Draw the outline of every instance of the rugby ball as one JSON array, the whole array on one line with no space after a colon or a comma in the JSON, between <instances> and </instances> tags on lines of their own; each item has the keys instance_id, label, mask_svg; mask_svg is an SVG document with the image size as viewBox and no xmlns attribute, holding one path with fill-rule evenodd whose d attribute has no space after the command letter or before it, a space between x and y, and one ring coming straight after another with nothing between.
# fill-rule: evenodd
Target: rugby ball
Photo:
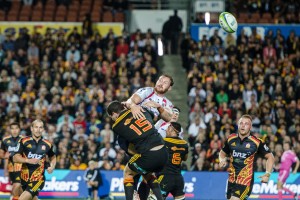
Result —
<instances>
[{"instance_id":1,"label":"rugby ball","mask_svg":"<svg viewBox=\"0 0 300 200\"><path fill-rule=\"evenodd\" d=\"M238 25L236 19L231 13L227 12L222 12L219 16L219 23L220 25L223 29L224 30L229 33L233 33L236 32Z\"/></svg>"}]
</instances>

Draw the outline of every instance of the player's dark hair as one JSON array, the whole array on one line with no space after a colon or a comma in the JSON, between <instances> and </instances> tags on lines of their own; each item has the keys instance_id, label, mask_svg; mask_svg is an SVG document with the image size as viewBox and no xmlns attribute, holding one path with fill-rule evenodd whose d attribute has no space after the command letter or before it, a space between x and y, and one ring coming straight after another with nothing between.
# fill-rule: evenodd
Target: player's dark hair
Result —
<instances>
[{"instance_id":1,"label":"player's dark hair","mask_svg":"<svg viewBox=\"0 0 300 200\"><path fill-rule=\"evenodd\" d=\"M175 122L171 122L171 124L175 130L179 133L181 132L181 125L179 123Z\"/></svg>"},{"instance_id":2,"label":"player's dark hair","mask_svg":"<svg viewBox=\"0 0 300 200\"><path fill-rule=\"evenodd\" d=\"M13 125L14 126L18 126L18 128L20 128L20 124L17 122L12 122L9 126L11 129Z\"/></svg>"},{"instance_id":3,"label":"player's dark hair","mask_svg":"<svg viewBox=\"0 0 300 200\"><path fill-rule=\"evenodd\" d=\"M164 75L160 75L166 77L170 79L170 86L173 86L174 85L174 81L172 77L172 76L166 74L162 74Z\"/></svg>"},{"instance_id":4,"label":"player's dark hair","mask_svg":"<svg viewBox=\"0 0 300 200\"><path fill-rule=\"evenodd\" d=\"M124 110L125 107L124 106L121 102L117 101L113 101L107 106L107 110L106 111L109 116L110 116L114 113L119 113Z\"/></svg>"}]
</instances>

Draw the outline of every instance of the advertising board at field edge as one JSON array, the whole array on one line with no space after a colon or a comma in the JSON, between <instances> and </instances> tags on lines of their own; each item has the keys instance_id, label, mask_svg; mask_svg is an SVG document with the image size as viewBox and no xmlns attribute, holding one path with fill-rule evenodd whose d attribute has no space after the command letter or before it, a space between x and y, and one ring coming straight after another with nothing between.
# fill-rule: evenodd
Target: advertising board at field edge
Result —
<instances>
[{"instance_id":1,"label":"advertising board at field edge","mask_svg":"<svg viewBox=\"0 0 300 200\"><path fill-rule=\"evenodd\" d=\"M220 26L219 24L212 24L208 25L202 24L195 24L197 23L190 25L190 33L192 38L197 42L202 39L205 34L209 39L213 34L215 30L217 30L219 35L223 40L223 42L228 34L232 34L236 39L239 34L240 34L242 30L244 30L246 35L251 35L253 27L254 28L256 28L257 34L261 36L262 40L264 37L268 32L270 30L272 30L275 37L277 29L278 30L280 30L282 35L286 38L287 38L291 31L294 31L299 37L300 33L300 25L294 25L292 24L288 25L284 25L276 24L278 25L262 24L238 24L238 28L237 32L233 33L228 33L223 30Z\"/></svg>"},{"instance_id":2,"label":"advertising board at field edge","mask_svg":"<svg viewBox=\"0 0 300 200\"><path fill-rule=\"evenodd\" d=\"M83 178L84 174L84 171L74 170L56 170L50 175L46 173L46 180L45 185L39 196L40 199L47 198L67 198L72 199L87 198L88 194L86 184ZM186 194L186 199L197 200L206 200L210 199L219 200L225 200L225 194L226 182L228 175L226 172L183 172L185 183L184 190ZM101 171L101 175L103 180L103 184L98 191L100 196L109 196L115 199L124 199L123 175L123 171ZM263 173L258 171L254 176L254 183L252 193L249 199L253 200L257 199L261 200L266 199L277 199L277 188L276 188L278 173L272 173L269 183L261 183L259 178ZM300 173L295 174L291 174L287 180L286 185L289 189L300 194ZM0 182L7 182L7 177L3 177L4 171L0 169ZM4 193L0 192L0 199L9 197L9 193ZM293 199L290 195L285 194L284 199Z\"/></svg>"},{"instance_id":3,"label":"advertising board at field edge","mask_svg":"<svg viewBox=\"0 0 300 200\"><path fill-rule=\"evenodd\" d=\"M58 23L48 22L0 22L0 32L4 34L10 33L14 33L15 37L17 37L21 29L27 28L30 34L33 32L34 28L37 28L38 32L42 34L44 34L45 33L47 28L51 29L52 33L54 33L60 29L61 28L63 28L67 36L72 31L74 27L78 27L77 28L80 34L82 31L82 23L78 22L62 22ZM94 23L93 26L93 30L98 31L104 38L111 28L117 36L120 36L124 27L124 23Z\"/></svg>"}]
</instances>

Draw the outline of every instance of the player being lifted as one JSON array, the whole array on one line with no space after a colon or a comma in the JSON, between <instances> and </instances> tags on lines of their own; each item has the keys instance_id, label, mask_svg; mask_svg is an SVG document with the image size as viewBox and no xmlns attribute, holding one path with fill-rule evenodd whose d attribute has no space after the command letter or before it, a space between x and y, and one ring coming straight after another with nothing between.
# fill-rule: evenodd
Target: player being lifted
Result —
<instances>
[{"instance_id":1,"label":"player being lifted","mask_svg":"<svg viewBox=\"0 0 300 200\"><path fill-rule=\"evenodd\" d=\"M155 176L152 175L152 172L158 172L162 170L168 158L168 154L164 145L163 139L162 138L157 131L154 126L152 117L148 110L142 111L144 117L137 119L134 118L132 112L125 107L122 103L117 101L113 101L108 105L107 110L107 114L114 122L112 129L113 129L114 133L123 138L128 142L133 144L136 152L131 158L126 166L124 170L124 186L126 198L128 200L132 200L134 193L134 177L139 174L142 174L158 200L162 200L162 196L161 194L160 187Z\"/></svg>"},{"instance_id":2,"label":"player being lifted","mask_svg":"<svg viewBox=\"0 0 300 200\"><path fill-rule=\"evenodd\" d=\"M0 154L0 158L5 159L9 159L5 162L7 166L4 167L5 174L7 174L7 169L8 171L9 179L12 184L12 189L11 193L12 197L12 200L17 200L21 194L22 192L21 183L21 179L20 179L22 164L13 162L13 158L14 154L18 151L18 147L19 141L23 138L20 134L20 127L19 123L15 122L14 122L9 125L10 129L10 136L4 137L1 145Z\"/></svg>"},{"instance_id":3,"label":"player being lifted","mask_svg":"<svg viewBox=\"0 0 300 200\"><path fill-rule=\"evenodd\" d=\"M147 106L147 102L152 101L156 102L157 103L162 107L164 108L166 112L164 116L160 116L166 121L170 121L172 116L172 114L171 110L173 106L172 102L165 97L165 94L172 89L174 82L172 77L168 75L165 74L160 76L155 85L155 87L144 87L137 90L125 103L126 107L130 109L135 119L139 118L144 117L142 110L143 112L143 110L141 106ZM159 114L158 108L150 107L150 111L157 117ZM157 119L156 117L155 122Z\"/></svg>"},{"instance_id":4,"label":"player being lifted","mask_svg":"<svg viewBox=\"0 0 300 200\"><path fill-rule=\"evenodd\" d=\"M38 119L32 122L31 127L32 136L23 138L20 142L18 151L13 157L13 161L18 163L22 163L21 178L21 183L23 190L23 192L18 200L25 200L38 199L38 194L40 190L44 187L45 181L45 177L44 173L46 168L49 174L51 174L55 168L56 160L56 156L53 150L53 145L49 141L42 138L42 134L44 130L44 122ZM50 166L46 166L46 156L48 156L50 160Z\"/></svg>"}]
</instances>

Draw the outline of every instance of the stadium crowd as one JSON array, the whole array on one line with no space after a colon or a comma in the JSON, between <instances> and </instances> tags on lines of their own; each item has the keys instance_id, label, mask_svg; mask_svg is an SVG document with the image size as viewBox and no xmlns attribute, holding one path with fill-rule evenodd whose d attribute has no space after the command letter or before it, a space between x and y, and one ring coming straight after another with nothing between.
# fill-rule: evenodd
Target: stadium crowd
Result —
<instances>
[{"instance_id":1,"label":"stadium crowd","mask_svg":"<svg viewBox=\"0 0 300 200\"><path fill-rule=\"evenodd\" d=\"M159 69L156 62L156 43L150 30L143 34L139 31L130 35L124 31L121 37L117 37L112 29L107 35L103 36L96 31L91 38L88 34L79 34L76 28L67 35L62 28L53 33L49 28L44 35L37 30L30 35L26 29L21 30L17 37L11 32L0 36L3 40L0 46L0 65L1 71L0 84L1 96L0 100L1 118L1 136L4 137L9 134L9 124L15 121L21 122L22 135L30 135L30 125L33 120L38 118L46 122L47 129L43 137L54 143L57 154L57 169L86 169L89 160L99 161L99 168L105 170L118 170L124 167L123 153L115 143L115 138L111 128L111 121L106 115L104 110L107 104L114 99L125 100L140 87L147 86L153 86L157 78ZM89 32L84 29L83 33Z\"/></svg>"},{"instance_id":2,"label":"stadium crowd","mask_svg":"<svg viewBox=\"0 0 300 200\"><path fill-rule=\"evenodd\" d=\"M1 136L4 137L9 134L8 125L14 121L21 122L22 135L30 135L30 123L38 117L47 123L47 129L43 136L54 144L57 154L57 169L86 169L89 160L98 161L100 170L120 170L124 168L124 151L120 150L111 127L111 121L105 114L105 106L114 99L121 101L125 100L140 87L153 86L160 72L157 60L155 37L150 29L144 34L138 30L131 35L125 31L118 38L112 30L104 36L97 32L90 34L91 30L84 30L82 35L75 27L69 35L62 28L53 33L49 28L43 35L37 29L30 35L25 27L19 34L7 32L6 35L0 35L0 118ZM278 167L283 141L290 141L299 156L300 150L300 38L292 31L287 39L278 31L274 34L271 30L262 38L254 28L248 37L243 31L236 39L230 34L224 39L218 36L217 30L212 37L204 37L197 44L187 33L181 44L181 54L184 67L187 73L188 85L189 125L186 130L192 150L192 161L190 170L199 171L216 171L225 170L218 167L218 153L228 135L236 130L236 121L244 112L253 115L253 133L267 142L275 156ZM264 171L264 159L258 158L255 170Z\"/></svg>"},{"instance_id":3,"label":"stadium crowd","mask_svg":"<svg viewBox=\"0 0 300 200\"><path fill-rule=\"evenodd\" d=\"M254 28L248 37L243 30L235 39L232 34L228 34L225 39L220 38L217 29L211 38L205 36L197 43L187 34L181 45L181 51L184 67L187 71L188 83L188 103L190 107L189 117L190 123L188 129L189 141L193 149L192 165L191 170L200 171L204 170L215 171L223 170L218 167L218 153L228 135L236 131L236 123L242 114L249 113L253 118L253 134L265 141L273 152L276 160L275 170L278 170L281 155L283 151L282 145L284 141L290 141L299 157L300 153L300 83L299 79L300 73L300 45L299 38L292 30L288 37L284 38L279 29L276 33L270 30L263 38L258 34ZM265 160L259 157L255 167L255 171L264 171Z\"/></svg>"}]
</instances>

